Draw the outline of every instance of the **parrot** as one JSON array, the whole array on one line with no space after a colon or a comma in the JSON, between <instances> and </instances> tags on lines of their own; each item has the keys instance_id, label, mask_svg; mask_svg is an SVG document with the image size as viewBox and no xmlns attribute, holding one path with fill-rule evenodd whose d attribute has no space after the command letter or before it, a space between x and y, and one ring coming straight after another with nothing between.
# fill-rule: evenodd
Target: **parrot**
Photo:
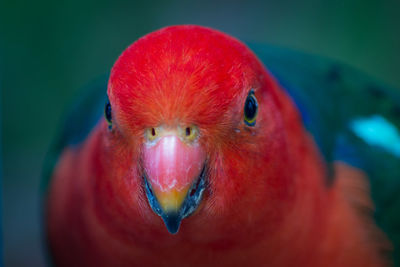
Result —
<instances>
[{"instance_id":1,"label":"parrot","mask_svg":"<svg viewBox=\"0 0 400 267\"><path fill-rule=\"evenodd\" d=\"M50 261L55 266L390 266L400 264L400 102L399 91L346 64L304 52L262 44L246 43L213 28L195 25L173 25L154 31L135 41L120 55L108 74L91 83L71 109L48 154L43 184L43 228Z\"/></svg>"}]
</instances>

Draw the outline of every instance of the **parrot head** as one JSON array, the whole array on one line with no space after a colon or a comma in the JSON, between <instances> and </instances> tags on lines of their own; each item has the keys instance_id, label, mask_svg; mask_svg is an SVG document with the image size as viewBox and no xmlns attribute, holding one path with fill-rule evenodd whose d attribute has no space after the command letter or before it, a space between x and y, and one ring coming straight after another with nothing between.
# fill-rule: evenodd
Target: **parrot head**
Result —
<instances>
[{"instance_id":1,"label":"parrot head","mask_svg":"<svg viewBox=\"0 0 400 267\"><path fill-rule=\"evenodd\" d=\"M104 129L106 139L109 144L107 152L112 172L112 187L125 192L127 206L139 206L144 217L159 215L170 233L177 233L182 220L188 216L200 218L195 225L206 224L205 217L216 222L208 227L218 227L218 218L236 218L238 227L258 219L258 214L270 214L269 219L278 217L277 205L282 205L291 194L291 178L285 171L285 164L289 164L287 158L282 110L286 107L278 95L277 85L253 53L241 42L223 33L201 26L172 26L157 31L140 38L125 50L112 68L108 88L109 101L106 105Z\"/></svg>"}]
</instances>

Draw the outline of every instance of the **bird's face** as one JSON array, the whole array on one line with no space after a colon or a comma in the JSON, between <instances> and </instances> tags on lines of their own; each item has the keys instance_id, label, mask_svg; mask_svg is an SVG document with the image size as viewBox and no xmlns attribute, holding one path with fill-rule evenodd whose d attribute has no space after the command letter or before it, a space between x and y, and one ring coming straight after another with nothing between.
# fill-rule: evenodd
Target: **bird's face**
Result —
<instances>
[{"instance_id":1,"label":"bird's face","mask_svg":"<svg viewBox=\"0 0 400 267\"><path fill-rule=\"evenodd\" d=\"M262 66L252 53L241 43L223 34L200 27L194 31L183 27L170 27L141 38L127 49L120 57L112 69L108 92L110 101L106 108L106 116L109 120L109 131L118 132L118 137L126 140L118 143L131 148L135 162L142 184L144 193L150 206L155 213L162 217L170 233L177 233L182 219L194 213L202 202L203 194L207 189L212 193L208 200L210 205L218 206L218 202L235 203L221 187L235 188L237 184L256 178L262 167L254 163L255 157L265 157L261 152L270 143L258 134L261 130L277 139L278 135L279 122L272 122L265 124L267 113L270 118L275 117L273 97L267 95L265 90L269 83ZM239 199L241 193L236 190L234 199ZM242 164L246 167L241 172L238 167ZM223 166L229 162L231 167ZM274 146L269 147L274 152Z\"/></svg>"}]
</instances>

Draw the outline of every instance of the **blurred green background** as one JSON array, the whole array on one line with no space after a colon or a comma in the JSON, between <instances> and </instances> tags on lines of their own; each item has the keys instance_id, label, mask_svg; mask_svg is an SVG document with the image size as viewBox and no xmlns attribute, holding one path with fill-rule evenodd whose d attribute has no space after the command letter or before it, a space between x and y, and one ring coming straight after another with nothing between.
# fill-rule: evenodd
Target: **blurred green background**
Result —
<instances>
[{"instance_id":1,"label":"blurred green background","mask_svg":"<svg viewBox=\"0 0 400 267\"><path fill-rule=\"evenodd\" d=\"M44 156L60 122L64 110L86 83L109 70L120 53L138 37L162 27L174 24L199 24L213 27L247 41L276 44L330 57L352 65L393 86L400 88L400 27L400 1L367 1L363 0L343 1L310 0L304 1L279 0L265 1L185 1L181 0L163 1L102 1L56 1L0 0L0 71L3 178L3 217L4 259L6 266L41 266L45 264L40 235L39 183Z\"/></svg>"}]
</instances>

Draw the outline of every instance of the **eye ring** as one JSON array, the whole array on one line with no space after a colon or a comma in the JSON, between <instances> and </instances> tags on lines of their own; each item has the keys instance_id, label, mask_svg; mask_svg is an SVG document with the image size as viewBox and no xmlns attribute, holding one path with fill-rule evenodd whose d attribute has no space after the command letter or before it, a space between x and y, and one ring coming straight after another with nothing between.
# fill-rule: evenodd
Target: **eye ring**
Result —
<instances>
[{"instance_id":1,"label":"eye ring","mask_svg":"<svg viewBox=\"0 0 400 267\"><path fill-rule=\"evenodd\" d=\"M258 103L254 93L254 90L250 90L250 91L246 99L244 107L244 121L247 126L254 126L256 122L256 118L258 113Z\"/></svg>"},{"instance_id":2,"label":"eye ring","mask_svg":"<svg viewBox=\"0 0 400 267\"><path fill-rule=\"evenodd\" d=\"M111 131L112 127L112 110L111 105L108 99L107 100L105 105L104 114L105 118L108 124L108 127Z\"/></svg>"}]
</instances>

